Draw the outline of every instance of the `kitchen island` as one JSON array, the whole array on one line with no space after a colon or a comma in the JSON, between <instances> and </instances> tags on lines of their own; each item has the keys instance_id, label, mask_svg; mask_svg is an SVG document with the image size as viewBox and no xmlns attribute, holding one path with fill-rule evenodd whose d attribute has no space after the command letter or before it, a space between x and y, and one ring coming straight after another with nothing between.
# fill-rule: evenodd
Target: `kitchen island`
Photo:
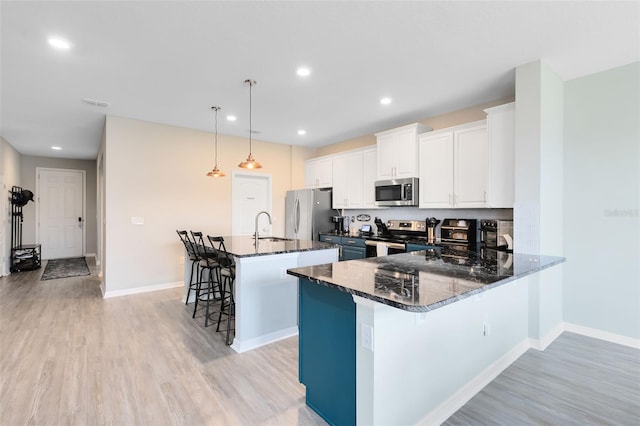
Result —
<instances>
[{"instance_id":1,"label":"kitchen island","mask_svg":"<svg viewBox=\"0 0 640 426\"><path fill-rule=\"evenodd\" d=\"M252 236L224 236L224 242L228 253L234 256L236 264L235 295L235 336L231 348L238 352L244 352L298 334L298 289L297 280L286 273L287 269L338 261L338 248L334 245L315 241L299 240L265 237L258 240L257 244ZM185 298L188 290L190 267L185 266Z\"/></svg>"},{"instance_id":2,"label":"kitchen island","mask_svg":"<svg viewBox=\"0 0 640 426\"><path fill-rule=\"evenodd\" d=\"M563 262L564 258L496 252L492 250L464 253L448 253L446 248L292 269L288 273L299 278L300 333L299 342L299 379L306 387L307 404L332 424L440 424L471 396L530 347L530 323L535 322L539 313L535 304L530 302L530 288L538 282L529 278Z\"/></svg>"}]
</instances>

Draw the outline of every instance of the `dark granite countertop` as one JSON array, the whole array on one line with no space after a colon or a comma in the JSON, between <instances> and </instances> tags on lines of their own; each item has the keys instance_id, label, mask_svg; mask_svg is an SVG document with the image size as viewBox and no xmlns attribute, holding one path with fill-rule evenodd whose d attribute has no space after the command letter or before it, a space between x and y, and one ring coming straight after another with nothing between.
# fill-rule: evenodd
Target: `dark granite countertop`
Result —
<instances>
[{"instance_id":1,"label":"dark granite countertop","mask_svg":"<svg viewBox=\"0 0 640 426\"><path fill-rule=\"evenodd\" d=\"M290 275L309 279L321 285L327 286L401 309L416 312L424 312L432 310L561 263L566 260L561 257L521 254L487 249L461 250L457 248L439 247L435 249L307 267L288 269Z\"/></svg>"},{"instance_id":2,"label":"dark granite countertop","mask_svg":"<svg viewBox=\"0 0 640 426\"><path fill-rule=\"evenodd\" d=\"M270 240L268 236L262 237L256 245L253 236L224 236L224 242L228 253L239 258L280 254L297 252L329 249L337 246L333 244L309 240L281 239L274 238L274 240Z\"/></svg>"}]
</instances>

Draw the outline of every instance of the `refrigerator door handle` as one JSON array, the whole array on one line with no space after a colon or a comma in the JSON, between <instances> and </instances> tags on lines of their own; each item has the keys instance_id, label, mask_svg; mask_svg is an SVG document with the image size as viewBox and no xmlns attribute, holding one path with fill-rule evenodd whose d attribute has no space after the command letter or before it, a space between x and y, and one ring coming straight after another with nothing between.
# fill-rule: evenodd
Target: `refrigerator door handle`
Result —
<instances>
[{"instance_id":1,"label":"refrigerator door handle","mask_svg":"<svg viewBox=\"0 0 640 426\"><path fill-rule=\"evenodd\" d=\"M300 220L300 204L299 199L296 198L296 210L295 227L295 231L296 237L298 236Z\"/></svg>"}]
</instances>

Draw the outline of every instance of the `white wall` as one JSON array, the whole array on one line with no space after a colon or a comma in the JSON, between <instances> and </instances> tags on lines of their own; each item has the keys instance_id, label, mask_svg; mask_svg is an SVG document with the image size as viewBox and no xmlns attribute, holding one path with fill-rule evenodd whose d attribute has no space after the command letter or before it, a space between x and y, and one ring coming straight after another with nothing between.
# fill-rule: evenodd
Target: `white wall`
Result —
<instances>
[{"instance_id":1,"label":"white wall","mask_svg":"<svg viewBox=\"0 0 640 426\"><path fill-rule=\"evenodd\" d=\"M10 191L12 186L21 186L21 166L20 155L5 139L0 137L0 187L2 190L2 196L0 196L0 276L4 276L9 274L10 262L11 236L11 228L10 205L8 201L8 191Z\"/></svg>"},{"instance_id":2,"label":"white wall","mask_svg":"<svg viewBox=\"0 0 640 426\"><path fill-rule=\"evenodd\" d=\"M106 225L104 278L106 292L143 287L167 285L183 281L183 265L179 262L184 253L175 229L194 230L213 235L231 235L231 173L248 154L248 139L219 135L218 165L228 176L218 179L207 177L206 173L214 167L214 145L211 133L110 116L106 122L105 163L106 192L105 209ZM253 156L264 165L258 172L272 175L272 214L274 235L284 235L284 203L286 191L304 179L301 164L307 156L305 150L285 145L253 141ZM144 217L144 225L132 225L131 217Z\"/></svg>"},{"instance_id":3,"label":"white wall","mask_svg":"<svg viewBox=\"0 0 640 426\"><path fill-rule=\"evenodd\" d=\"M567 261L564 267L564 321L633 338L640 339L640 67L640 63L636 63L565 82L564 185L565 200L564 209L564 251Z\"/></svg>"}]
</instances>

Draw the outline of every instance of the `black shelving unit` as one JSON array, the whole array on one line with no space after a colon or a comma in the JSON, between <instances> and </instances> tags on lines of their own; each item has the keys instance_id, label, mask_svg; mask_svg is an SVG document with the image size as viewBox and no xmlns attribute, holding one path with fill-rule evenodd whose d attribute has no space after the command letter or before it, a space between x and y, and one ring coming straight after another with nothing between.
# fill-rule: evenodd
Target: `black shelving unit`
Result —
<instances>
[{"instance_id":1,"label":"black shelving unit","mask_svg":"<svg viewBox=\"0 0 640 426\"><path fill-rule=\"evenodd\" d=\"M17 272L37 269L41 267L41 244L22 245L22 240L23 206L29 201L24 199L24 192L22 188L17 186L12 186L10 201L11 205L11 261L10 272Z\"/></svg>"}]
</instances>

